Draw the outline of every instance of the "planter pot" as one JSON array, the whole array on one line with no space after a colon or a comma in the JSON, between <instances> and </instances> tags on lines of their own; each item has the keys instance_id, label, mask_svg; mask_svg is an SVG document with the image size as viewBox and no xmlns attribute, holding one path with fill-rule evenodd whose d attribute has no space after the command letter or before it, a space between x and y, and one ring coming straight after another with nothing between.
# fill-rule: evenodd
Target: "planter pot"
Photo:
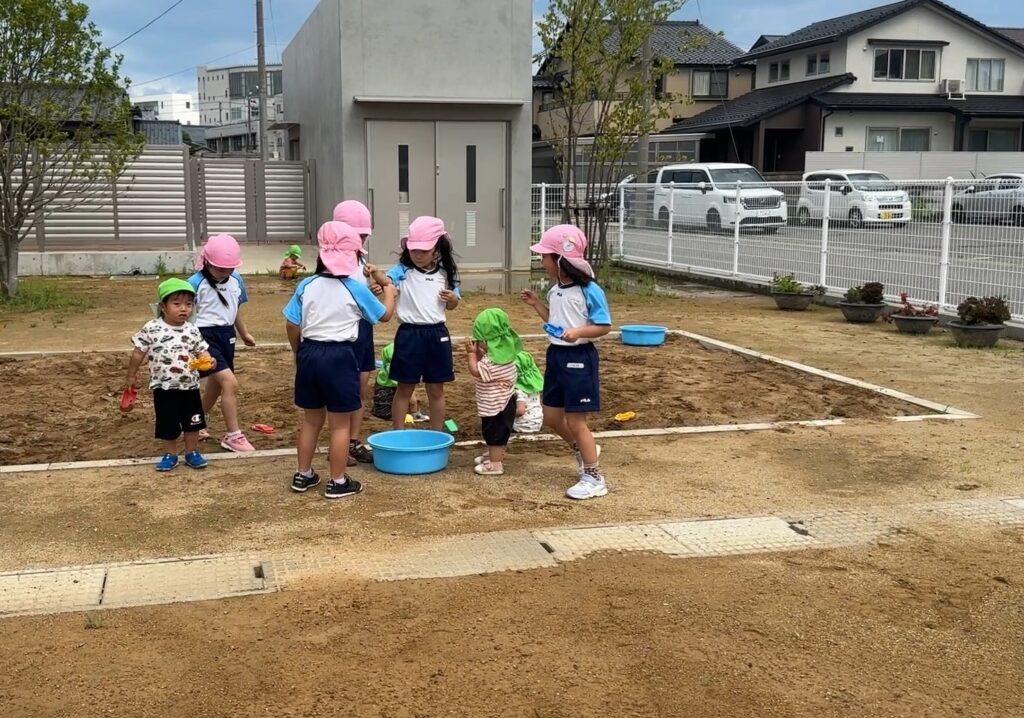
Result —
<instances>
[{"instance_id":1,"label":"planter pot","mask_svg":"<svg viewBox=\"0 0 1024 718\"><path fill-rule=\"evenodd\" d=\"M939 318L928 316L911 316L891 315L890 317L900 333L911 334L925 334L929 332L931 328L937 324Z\"/></svg>"},{"instance_id":2,"label":"planter pot","mask_svg":"<svg viewBox=\"0 0 1024 718\"><path fill-rule=\"evenodd\" d=\"M839 302L839 306L846 320L853 323L871 323L876 321L880 315L881 311L887 306L884 303L878 304L850 303L846 302Z\"/></svg>"},{"instance_id":3,"label":"planter pot","mask_svg":"<svg viewBox=\"0 0 1024 718\"><path fill-rule=\"evenodd\" d=\"M987 348L994 347L1006 326L999 324L988 324L968 325L957 322L950 322L948 326L956 344L962 347Z\"/></svg>"},{"instance_id":4,"label":"planter pot","mask_svg":"<svg viewBox=\"0 0 1024 718\"><path fill-rule=\"evenodd\" d=\"M771 295L779 309L787 311L802 311L807 309L812 302L815 295L810 293L794 292L772 292Z\"/></svg>"}]
</instances>

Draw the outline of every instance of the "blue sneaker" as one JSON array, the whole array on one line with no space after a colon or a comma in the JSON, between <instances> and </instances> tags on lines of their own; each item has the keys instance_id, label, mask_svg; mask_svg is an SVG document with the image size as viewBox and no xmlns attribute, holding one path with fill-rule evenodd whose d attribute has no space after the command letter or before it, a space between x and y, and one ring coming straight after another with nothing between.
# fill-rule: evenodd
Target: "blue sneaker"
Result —
<instances>
[{"instance_id":1,"label":"blue sneaker","mask_svg":"<svg viewBox=\"0 0 1024 718\"><path fill-rule=\"evenodd\" d=\"M178 456L175 454L168 453L163 455L156 465L155 467L157 471L164 472L170 471L176 467L178 463Z\"/></svg>"},{"instance_id":2,"label":"blue sneaker","mask_svg":"<svg viewBox=\"0 0 1024 718\"><path fill-rule=\"evenodd\" d=\"M184 458L186 465L193 469L200 469L204 468L208 465L208 461L198 450L194 450L187 453Z\"/></svg>"}]
</instances>

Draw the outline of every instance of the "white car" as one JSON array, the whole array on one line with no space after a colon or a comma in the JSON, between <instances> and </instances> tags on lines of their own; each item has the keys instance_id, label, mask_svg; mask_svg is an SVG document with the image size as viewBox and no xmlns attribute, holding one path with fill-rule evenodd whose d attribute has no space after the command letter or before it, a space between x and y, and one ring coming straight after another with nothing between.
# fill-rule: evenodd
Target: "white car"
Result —
<instances>
[{"instance_id":1,"label":"white car","mask_svg":"<svg viewBox=\"0 0 1024 718\"><path fill-rule=\"evenodd\" d=\"M804 174L797 209L797 223L805 227L815 221L821 221L823 215L826 180L831 180L829 219L847 222L850 227L859 228L867 224L904 224L912 221L912 204L909 195L882 173L861 169L812 171Z\"/></svg>"},{"instance_id":2,"label":"white car","mask_svg":"<svg viewBox=\"0 0 1024 718\"><path fill-rule=\"evenodd\" d=\"M671 220L673 225L700 225L712 232L735 227L738 221L740 228L757 228L769 233L777 232L778 228L787 224L787 208L783 193L768 186L766 181L754 167L744 164L723 163L670 164L659 169L653 199L653 218L665 226ZM739 186L739 207L737 203L737 186Z\"/></svg>"},{"instance_id":3,"label":"white car","mask_svg":"<svg viewBox=\"0 0 1024 718\"><path fill-rule=\"evenodd\" d=\"M1001 173L988 176L963 190L954 194L952 204L953 220L958 223L987 220L997 222L1008 220L1018 226L1024 226L1024 174L1012 173Z\"/></svg>"}]
</instances>

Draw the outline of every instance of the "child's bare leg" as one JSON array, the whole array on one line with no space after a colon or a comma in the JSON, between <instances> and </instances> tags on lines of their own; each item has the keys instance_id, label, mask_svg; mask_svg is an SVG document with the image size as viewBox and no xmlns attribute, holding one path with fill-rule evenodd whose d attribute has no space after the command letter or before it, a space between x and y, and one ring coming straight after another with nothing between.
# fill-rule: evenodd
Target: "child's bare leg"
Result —
<instances>
[{"instance_id":1,"label":"child's bare leg","mask_svg":"<svg viewBox=\"0 0 1024 718\"><path fill-rule=\"evenodd\" d=\"M358 439L361 435L361 429L364 418L365 408L372 403L372 398L368 398L369 376L369 372L364 372L360 374L361 405L359 409L351 413L350 426L350 439Z\"/></svg>"},{"instance_id":2,"label":"child's bare leg","mask_svg":"<svg viewBox=\"0 0 1024 718\"><path fill-rule=\"evenodd\" d=\"M507 447L503 446L488 446L487 449L489 462L493 465L501 466Z\"/></svg>"},{"instance_id":3,"label":"child's bare leg","mask_svg":"<svg viewBox=\"0 0 1024 718\"><path fill-rule=\"evenodd\" d=\"M194 432L184 432L184 441L186 452L190 452L198 450L199 438L198 430Z\"/></svg>"},{"instance_id":4,"label":"child's bare leg","mask_svg":"<svg viewBox=\"0 0 1024 718\"><path fill-rule=\"evenodd\" d=\"M177 444L177 440L161 440L161 445L163 448L163 453L177 455L178 449Z\"/></svg>"},{"instance_id":5,"label":"child's bare leg","mask_svg":"<svg viewBox=\"0 0 1024 718\"><path fill-rule=\"evenodd\" d=\"M221 394L220 384L213 378L217 375L212 375L203 380L202 395L202 404L205 416L209 417L212 410L215 406Z\"/></svg>"},{"instance_id":6,"label":"child's bare leg","mask_svg":"<svg viewBox=\"0 0 1024 718\"><path fill-rule=\"evenodd\" d=\"M238 417L238 382L232 370L225 370L212 375L210 379L218 385L220 395L222 413L228 433L238 432L240 429Z\"/></svg>"},{"instance_id":7,"label":"child's bare leg","mask_svg":"<svg viewBox=\"0 0 1024 718\"><path fill-rule=\"evenodd\" d=\"M345 474L348 458L351 417L352 412L327 412L329 435L329 462L330 478L335 479L341 479Z\"/></svg>"},{"instance_id":8,"label":"child's bare leg","mask_svg":"<svg viewBox=\"0 0 1024 718\"><path fill-rule=\"evenodd\" d=\"M598 464L598 456L596 442L587 422L588 413L568 413L564 415L566 424L585 466Z\"/></svg>"},{"instance_id":9,"label":"child's bare leg","mask_svg":"<svg viewBox=\"0 0 1024 718\"><path fill-rule=\"evenodd\" d=\"M409 412L410 400L417 385L411 384L399 383L395 390L392 406L392 418L393 428L401 430L404 426L405 417Z\"/></svg>"},{"instance_id":10,"label":"child's bare leg","mask_svg":"<svg viewBox=\"0 0 1024 718\"><path fill-rule=\"evenodd\" d=\"M326 411L322 409L305 409L303 415L303 421L299 429L297 444L298 468L299 472L308 474L312 469L312 463L318 438L326 417Z\"/></svg>"},{"instance_id":11,"label":"child's bare leg","mask_svg":"<svg viewBox=\"0 0 1024 718\"><path fill-rule=\"evenodd\" d=\"M575 440L566 422L566 412L561 408L543 405L543 424L549 428L571 445L575 444Z\"/></svg>"},{"instance_id":12,"label":"child's bare leg","mask_svg":"<svg viewBox=\"0 0 1024 718\"><path fill-rule=\"evenodd\" d=\"M427 383L425 386L428 401L430 416L430 425L432 429L438 430L442 430L446 417L446 404L444 390L444 384L440 383Z\"/></svg>"}]
</instances>

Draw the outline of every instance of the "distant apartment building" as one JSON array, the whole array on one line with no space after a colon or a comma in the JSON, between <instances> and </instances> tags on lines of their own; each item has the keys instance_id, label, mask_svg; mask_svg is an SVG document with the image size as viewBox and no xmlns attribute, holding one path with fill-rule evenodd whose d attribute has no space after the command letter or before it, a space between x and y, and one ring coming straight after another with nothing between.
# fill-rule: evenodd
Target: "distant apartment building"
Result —
<instances>
[{"instance_id":1,"label":"distant apartment building","mask_svg":"<svg viewBox=\"0 0 1024 718\"><path fill-rule=\"evenodd\" d=\"M197 101L200 123L208 127L206 134L206 146L218 154L227 155L258 154L259 104L259 73L255 64L213 68L201 65L197 71ZM267 65L266 89L267 93L267 127L284 120L284 107L282 65ZM286 131L270 129L267 133L269 158L286 159Z\"/></svg>"},{"instance_id":2,"label":"distant apartment building","mask_svg":"<svg viewBox=\"0 0 1024 718\"><path fill-rule=\"evenodd\" d=\"M183 125L200 125L200 114L196 105L193 95L185 93L172 93L159 95L135 96L130 98L132 105L140 110L142 119L148 121L176 121Z\"/></svg>"}]
</instances>

